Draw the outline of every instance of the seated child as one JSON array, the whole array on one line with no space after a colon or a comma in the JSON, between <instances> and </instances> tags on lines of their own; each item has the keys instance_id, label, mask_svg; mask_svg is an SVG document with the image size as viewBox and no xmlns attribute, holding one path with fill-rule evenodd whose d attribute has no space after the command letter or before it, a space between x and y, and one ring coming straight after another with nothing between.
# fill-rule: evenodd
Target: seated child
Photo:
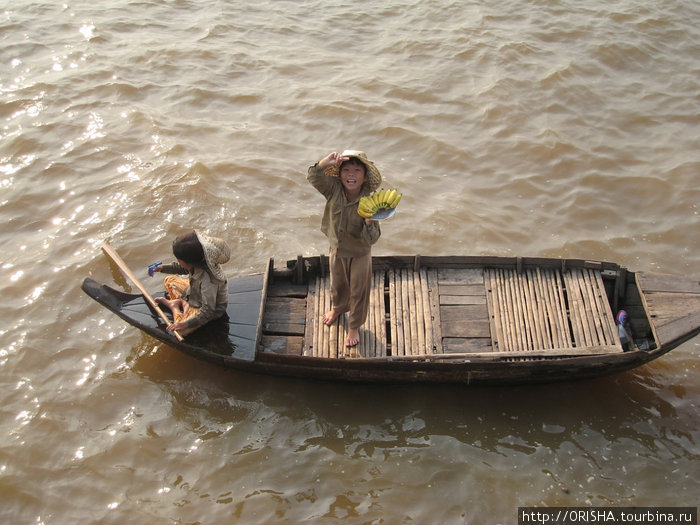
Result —
<instances>
[{"instance_id":1,"label":"seated child","mask_svg":"<svg viewBox=\"0 0 700 525\"><path fill-rule=\"evenodd\" d=\"M166 328L170 331L176 331L184 337L208 322L225 315L228 299L227 280L220 265L228 261L230 257L230 250L226 242L221 239L207 236L194 230L177 237L173 243L173 253L178 262L167 265L158 264L151 270L169 274L163 281L169 298L155 298L157 303L170 309L173 315L173 322ZM181 277L182 273L188 277Z\"/></svg>"}]
</instances>

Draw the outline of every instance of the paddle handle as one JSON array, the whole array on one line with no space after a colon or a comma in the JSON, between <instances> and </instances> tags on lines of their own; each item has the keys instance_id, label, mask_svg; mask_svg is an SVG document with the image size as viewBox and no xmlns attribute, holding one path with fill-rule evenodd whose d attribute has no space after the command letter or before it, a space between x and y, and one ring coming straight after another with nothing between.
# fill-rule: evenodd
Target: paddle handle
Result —
<instances>
[{"instance_id":1,"label":"paddle handle","mask_svg":"<svg viewBox=\"0 0 700 525\"><path fill-rule=\"evenodd\" d=\"M168 326L171 322L157 304L150 294L139 280L125 263L114 249L105 241L101 246L104 251L117 265L124 274L133 282L143 295L146 300L150 305L159 315ZM182 341L183 337L176 331L172 332L178 340Z\"/></svg>"}]
</instances>

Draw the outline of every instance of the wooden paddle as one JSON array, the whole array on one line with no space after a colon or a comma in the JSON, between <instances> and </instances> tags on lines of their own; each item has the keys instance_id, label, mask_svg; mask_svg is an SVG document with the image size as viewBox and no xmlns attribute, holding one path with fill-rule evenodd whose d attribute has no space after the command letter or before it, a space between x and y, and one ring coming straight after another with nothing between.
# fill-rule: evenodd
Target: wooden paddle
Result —
<instances>
[{"instance_id":1,"label":"wooden paddle","mask_svg":"<svg viewBox=\"0 0 700 525\"><path fill-rule=\"evenodd\" d=\"M159 315L163 319L168 326L171 322L159 307L155 301L146 289L129 268L114 249L105 241L101 246L104 251L117 265L121 270L136 286L141 292L146 300L150 305ZM182 341L183 337L176 331L172 332L178 340Z\"/></svg>"}]
</instances>

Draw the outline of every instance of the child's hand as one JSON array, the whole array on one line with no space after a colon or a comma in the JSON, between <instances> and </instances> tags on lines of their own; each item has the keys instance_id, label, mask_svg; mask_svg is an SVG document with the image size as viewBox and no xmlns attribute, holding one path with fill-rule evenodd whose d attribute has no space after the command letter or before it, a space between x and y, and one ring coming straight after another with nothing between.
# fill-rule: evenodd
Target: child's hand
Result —
<instances>
[{"instance_id":1,"label":"child's hand","mask_svg":"<svg viewBox=\"0 0 700 525\"><path fill-rule=\"evenodd\" d=\"M178 322L170 324L167 328L168 331L176 331L181 332L187 329L189 324L185 321L180 321L182 322Z\"/></svg>"},{"instance_id":2,"label":"child's hand","mask_svg":"<svg viewBox=\"0 0 700 525\"><path fill-rule=\"evenodd\" d=\"M333 165L339 165L348 160L349 160L349 157L342 156L342 155L336 152L332 152L326 157L320 161L319 160L318 166L323 169Z\"/></svg>"},{"instance_id":3,"label":"child's hand","mask_svg":"<svg viewBox=\"0 0 700 525\"><path fill-rule=\"evenodd\" d=\"M152 263L152 264L148 266L148 273L150 277L153 277L154 272L160 272L162 268L162 262L158 262L156 263Z\"/></svg>"}]
</instances>

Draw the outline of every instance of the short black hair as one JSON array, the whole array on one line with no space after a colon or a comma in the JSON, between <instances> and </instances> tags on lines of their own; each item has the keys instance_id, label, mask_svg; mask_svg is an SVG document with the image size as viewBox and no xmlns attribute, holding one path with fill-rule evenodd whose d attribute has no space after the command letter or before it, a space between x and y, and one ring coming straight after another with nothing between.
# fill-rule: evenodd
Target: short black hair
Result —
<instances>
[{"instance_id":1,"label":"short black hair","mask_svg":"<svg viewBox=\"0 0 700 525\"><path fill-rule=\"evenodd\" d=\"M180 235L173 241L173 253L176 258L196 267L206 268L206 262L203 248L194 230Z\"/></svg>"},{"instance_id":2,"label":"short black hair","mask_svg":"<svg viewBox=\"0 0 700 525\"><path fill-rule=\"evenodd\" d=\"M365 164L360 160L356 157L350 157L348 160L343 162L339 167L339 174L345 164L346 165L359 165L363 168L365 176L367 175L367 168Z\"/></svg>"}]
</instances>

